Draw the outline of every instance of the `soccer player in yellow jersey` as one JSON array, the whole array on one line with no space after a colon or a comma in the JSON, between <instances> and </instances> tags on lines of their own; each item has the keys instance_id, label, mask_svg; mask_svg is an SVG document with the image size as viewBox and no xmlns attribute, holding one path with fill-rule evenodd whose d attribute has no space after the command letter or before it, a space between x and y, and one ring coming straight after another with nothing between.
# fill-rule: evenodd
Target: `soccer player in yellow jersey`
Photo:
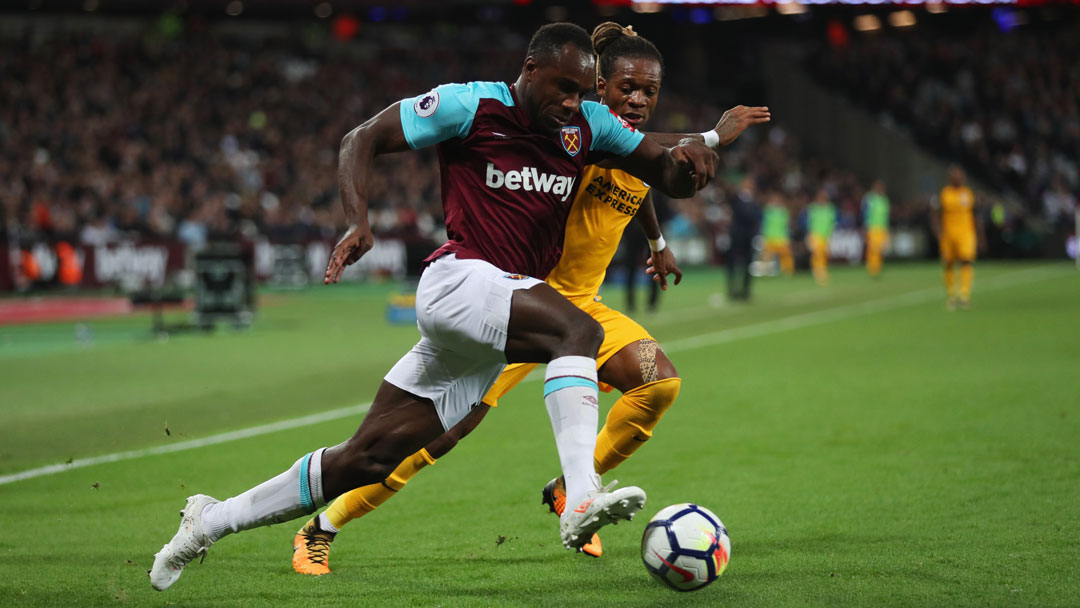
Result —
<instances>
[{"instance_id":1,"label":"soccer player in yellow jersey","mask_svg":"<svg viewBox=\"0 0 1080 608\"><path fill-rule=\"evenodd\" d=\"M949 182L941 191L932 214L932 224L938 236L940 254L943 265L944 281L947 292L947 306L951 311L957 307L965 308L969 307L973 278L973 265L975 260L977 240L974 216L975 195L965 182L965 175L961 167L953 165L949 170ZM958 288L955 281L954 267L958 262L960 266L960 283Z\"/></svg>"},{"instance_id":2,"label":"soccer player in yellow jersey","mask_svg":"<svg viewBox=\"0 0 1080 608\"><path fill-rule=\"evenodd\" d=\"M674 274L677 285L682 275L664 241L652 206L649 185L621 170L592 165L586 167L567 222L562 257L545 281L602 324L606 336L596 358L601 390L619 389L623 396L613 405L596 440L594 462L597 475L617 467L651 437L653 428L677 396L681 382L673 365L649 333L633 320L603 304L598 292L626 225L636 216L650 240L651 254L649 271L665 290L667 273ZM328 573L328 552L334 536L348 521L367 514L401 489L417 472L451 450L499 400L537 366L532 364L508 364L482 402L462 422L405 461L383 482L354 490L338 498L328 509L305 524L294 538L293 567L299 573L317 575ZM597 88L603 103L637 129L650 118L658 98L663 70L662 58L655 46L629 29L610 22L597 27L592 36L598 59ZM767 108L736 107L726 112L714 130L701 135L712 145L728 144L750 125L769 121ZM544 487L543 499L559 515L565 507L565 492L559 477ZM602 551L596 535L582 550L597 557Z\"/></svg>"},{"instance_id":3,"label":"soccer player in yellow jersey","mask_svg":"<svg viewBox=\"0 0 1080 608\"><path fill-rule=\"evenodd\" d=\"M761 231L764 242L761 255L762 261L769 265L779 255L781 272L790 277L794 272L794 260L790 243L790 214L786 202L781 194L777 192L772 192L766 196Z\"/></svg>"},{"instance_id":4,"label":"soccer player in yellow jersey","mask_svg":"<svg viewBox=\"0 0 1080 608\"><path fill-rule=\"evenodd\" d=\"M811 267L813 275L819 285L826 285L828 281L828 264L829 242L837 220L837 215L835 206L829 199L827 191L823 188L819 188L816 196L807 209L808 235L806 241L811 254Z\"/></svg>"},{"instance_id":5,"label":"soccer player in yellow jersey","mask_svg":"<svg viewBox=\"0 0 1080 608\"><path fill-rule=\"evenodd\" d=\"M865 232L866 268L870 276L875 278L879 276L881 271L883 253L889 242L889 200L885 192L885 183L879 179L873 183L871 190L864 195L862 202L862 209Z\"/></svg>"}]
</instances>

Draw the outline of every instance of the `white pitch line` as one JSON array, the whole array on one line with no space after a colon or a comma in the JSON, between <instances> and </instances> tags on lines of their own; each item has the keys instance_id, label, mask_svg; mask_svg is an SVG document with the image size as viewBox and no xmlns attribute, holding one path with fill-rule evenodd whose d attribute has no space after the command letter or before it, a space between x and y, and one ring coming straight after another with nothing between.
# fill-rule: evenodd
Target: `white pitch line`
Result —
<instances>
[{"instance_id":1,"label":"white pitch line","mask_svg":"<svg viewBox=\"0 0 1080 608\"><path fill-rule=\"evenodd\" d=\"M779 333L868 315L936 300L941 298L941 288L933 288L776 319L668 342L663 345L665 351L671 353ZM273 433L364 414L370 408L371 402L355 405L177 443L86 458L76 459L69 463L54 464L0 476L0 485L100 464L139 459L149 456L179 452ZM988 279L980 285L980 291L1005 288L1041 280L1061 273L1060 269L1051 267L1013 271ZM537 381L544 376L536 370L522 381Z\"/></svg>"},{"instance_id":2,"label":"white pitch line","mask_svg":"<svg viewBox=\"0 0 1080 608\"><path fill-rule=\"evenodd\" d=\"M667 342L661 345L665 352L677 352L809 327L842 320L846 320L942 299L942 287L920 290L873 300L790 316L760 323L733 328ZM1045 267L1041 268L1012 271L988 279L979 286L980 291L995 290L1042 280L1061 273L1059 268Z\"/></svg>"},{"instance_id":3,"label":"white pitch line","mask_svg":"<svg viewBox=\"0 0 1080 608\"><path fill-rule=\"evenodd\" d=\"M8 475L0 476L0 485L99 464L139 459L147 456L165 454L182 451L264 435L269 433L298 428L366 413L372 403L364 403L309 415L186 441L143 449L115 453L87 458L75 459L69 463L53 464Z\"/></svg>"}]
</instances>

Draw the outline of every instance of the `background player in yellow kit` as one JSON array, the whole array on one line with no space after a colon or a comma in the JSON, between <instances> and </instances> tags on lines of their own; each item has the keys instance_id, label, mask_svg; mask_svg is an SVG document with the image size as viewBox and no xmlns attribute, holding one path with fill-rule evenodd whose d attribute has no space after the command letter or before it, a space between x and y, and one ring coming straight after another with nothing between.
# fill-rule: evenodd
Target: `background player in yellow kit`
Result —
<instances>
[{"instance_id":1,"label":"background player in yellow kit","mask_svg":"<svg viewBox=\"0 0 1080 608\"><path fill-rule=\"evenodd\" d=\"M597 475L618 466L651 436L653 428L677 396L681 382L672 364L649 333L633 320L601 303L598 292L626 225L636 216L649 238L652 252L650 274L666 289L666 276L670 271L678 284L682 275L663 239L646 183L617 169L591 165L585 168L567 223L562 257L545 281L602 324L606 336L596 359L602 390L620 389L622 397L613 405L596 440L594 462ZM451 450L461 438L471 431L493 405L537 366L530 364L508 364L480 405L448 433L401 463L385 481L342 494L328 509L305 524L294 538L293 568L300 573L318 575L328 573L328 549L335 535L346 523L371 511L403 487L420 470ZM657 101L663 73L662 57L654 45L629 29L610 22L599 25L592 34L598 69L597 88L603 103L637 129L650 118ZM711 145L731 143L748 125L769 121L768 109L738 107L726 112L715 130L702 134ZM544 500L554 512L561 514L566 500L560 477L544 487ZM596 535L582 550L596 557L602 552Z\"/></svg>"},{"instance_id":2,"label":"background player in yellow kit","mask_svg":"<svg viewBox=\"0 0 1080 608\"><path fill-rule=\"evenodd\" d=\"M770 263L779 255L780 270L787 276L794 274L794 260L790 243L790 215L786 202L780 193L775 191L767 194L763 215L761 232L763 237L762 262Z\"/></svg>"},{"instance_id":3,"label":"background player in yellow kit","mask_svg":"<svg viewBox=\"0 0 1080 608\"><path fill-rule=\"evenodd\" d=\"M829 241L836 224L837 218L836 208L830 200L827 191L823 188L819 188L814 199L807 208L807 216L808 228L807 245L811 255L811 267L813 275L818 284L825 285L828 281L828 265Z\"/></svg>"},{"instance_id":4,"label":"background player in yellow kit","mask_svg":"<svg viewBox=\"0 0 1080 608\"><path fill-rule=\"evenodd\" d=\"M977 238L974 216L975 194L966 184L965 174L959 166L954 165L949 168L949 182L941 191L932 214L932 224L939 238L939 249L943 265L944 281L947 292L947 307L951 310L957 307L966 308L970 305L970 298L973 280L973 266L976 255ZM958 289L955 281L954 266L960 263L960 283Z\"/></svg>"},{"instance_id":5,"label":"background player in yellow kit","mask_svg":"<svg viewBox=\"0 0 1080 608\"><path fill-rule=\"evenodd\" d=\"M881 271L883 253L889 242L889 223L890 203L885 191L885 183L879 179L874 181L870 191L865 194L862 201L862 209L865 232L866 262L867 270L871 277L877 278Z\"/></svg>"}]
</instances>

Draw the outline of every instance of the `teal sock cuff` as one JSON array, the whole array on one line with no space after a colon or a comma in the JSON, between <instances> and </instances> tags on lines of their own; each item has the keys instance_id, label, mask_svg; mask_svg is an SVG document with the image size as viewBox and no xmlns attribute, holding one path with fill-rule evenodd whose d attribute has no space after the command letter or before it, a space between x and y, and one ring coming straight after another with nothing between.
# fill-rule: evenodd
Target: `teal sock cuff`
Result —
<instances>
[{"instance_id":1,"label":"teal sock cuff","mask_svg":"<svg viewBox=\"0 0 1080 608\"><path fill-rule=\"evenodd\" d=\"M598 390L597 383L590 379L578 376L562 376L547 380L544 385L544 396L546 397L553 392L566 388L575 386L590 387L594 390Z\"/></svg>"},{"instance_id":2,"label":"teal sock cuff","mask_svg":"<svg viewBox=\"0 0 1080 608\"><path fill-rule=\"evenodd\" d=\"M313 453L309 453L302 458L299 477L300 495L301 505L308 514L315 512L316 508L315 504L312 498L310 487L309 472L310 463Z\"/></svg>"}]
</instances>

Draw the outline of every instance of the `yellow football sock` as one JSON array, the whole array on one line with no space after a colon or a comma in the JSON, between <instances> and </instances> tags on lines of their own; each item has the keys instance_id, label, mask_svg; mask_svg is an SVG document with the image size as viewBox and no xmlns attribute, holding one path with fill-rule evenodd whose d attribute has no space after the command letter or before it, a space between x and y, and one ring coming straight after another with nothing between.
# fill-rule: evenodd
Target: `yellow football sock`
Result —
<instances>
[{"instance_id":1,"label":"yellow football sock","mask_svg":"<svg viewBox=\"0 0 1080 608\"><path fill-rule=\"evenodd\" d=\"M811 259L813 277L820 283L824 283L828 280L827 261L827 246L823 244L820 244L813 248Z\"/></svg>"},{"instance_id":2,"label":"yellow football sock","mask_svg":"<svg viewBox=\"0 0 1080 608\"><path fill-rule=\"evenodd\" d=\"M882 267L882 257L880 249L876 247L869 247L867 253L867 267L868 273L872 276L878 276Z\"/></svg>"},{"instance_id":3,"label":"yellow football sock","mask_svg":"<svg viewBox=\"0 0 1080 608\"><path fill-rule=\"evenodd\" d=\"M403 461L384 482L369 485L355 489L338 497L326 511L328 522L339 530L350 521L371 512L405 486L410 479L426 466L437 462L426 450L422 449Z\"/></svg>"},{"instance_id":4,"label":"yellow football sock","mask_svg":"<svg viewBox=\"0 0 1080 608\"><path fill-rule=\"evenodd\" d=\"M955 278L952 264L947 264L944 268L944 281L946 288L948 297L953 297L955 293Z\"/></svg>"},{"instance_id":5,"label":"yellow football sock","mask_svg":"<svg viewBox=\"0 0 1080 608\"><path fill-rule=\"evenodd\" d=\"M969 264L962 264L960 271L960 297L964 300L969 300L973 281L973 264L967 263Z\"/></svg>"},{"instance_id":6,"label":"yellow football sock","mask_svg":"<svg viewBox=\"0 0 1080 608\"><path fill-rule=\"evenodd\" d=\"M782 273L786 275L792 275L794 272L794 258L790 246L785 246L780 252L780 265Z\"/></svg>"},{"instance_id":7,"label":"yellow football sock","mask_svg":"<svg viewBox=\"0 0 1080 608\"><path fill-rule=\"evenodd\" d=\"M681 384L681 378L676 377L660 380L640 386L625 392L609 411L605 424L597 438L594 459L596 473L601 475L614 468L624 461L652 436L652 431L663 415L677 397Z\"/></svg>"}]
</instances>

